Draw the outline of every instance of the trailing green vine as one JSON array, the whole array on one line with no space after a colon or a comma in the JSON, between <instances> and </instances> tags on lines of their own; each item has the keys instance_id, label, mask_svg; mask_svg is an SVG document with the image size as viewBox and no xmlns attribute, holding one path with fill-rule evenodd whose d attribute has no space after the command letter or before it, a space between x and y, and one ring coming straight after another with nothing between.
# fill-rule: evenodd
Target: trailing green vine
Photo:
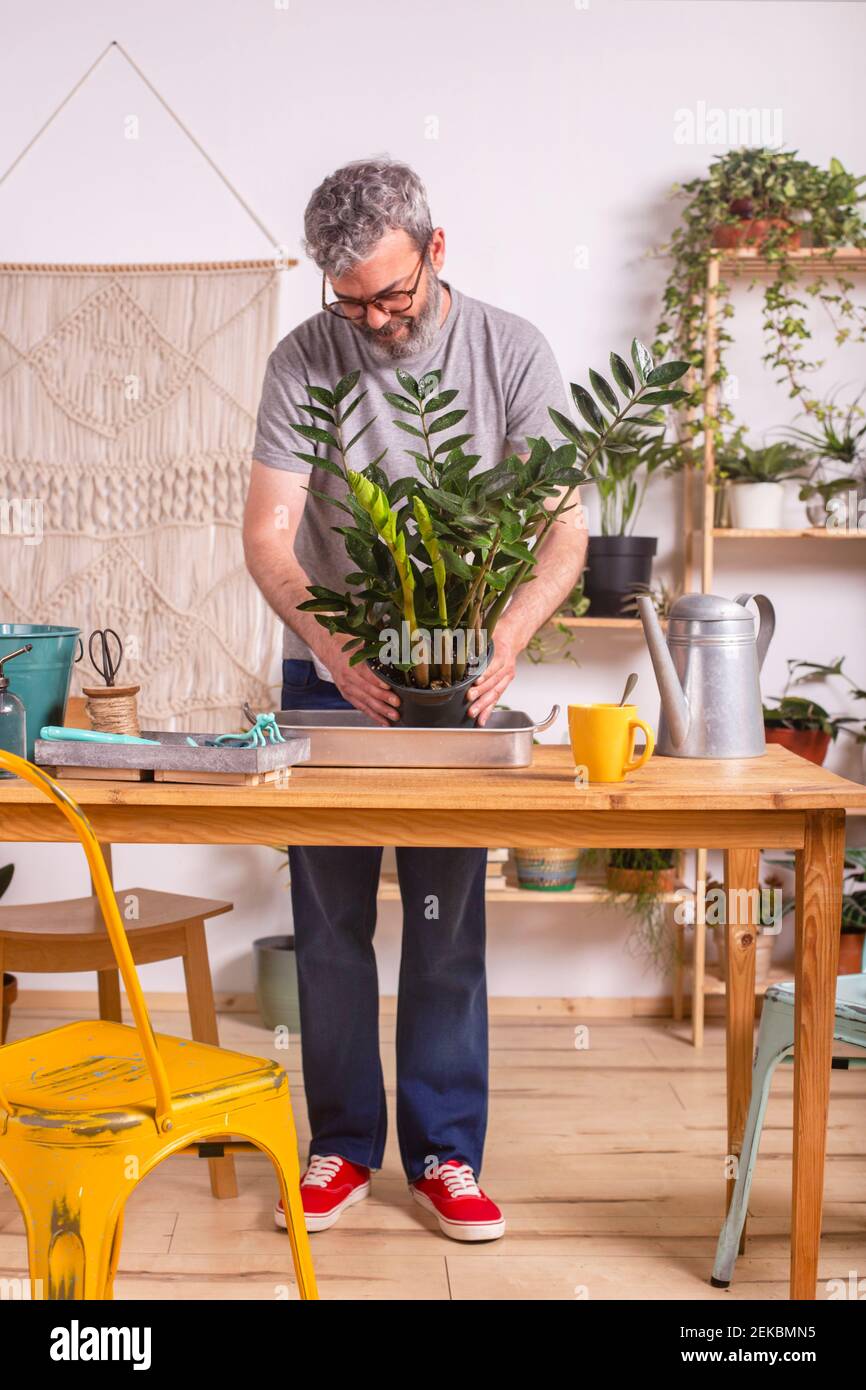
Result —
<instances>
[{"instance_id":1,"label":"trailing green vine","mask_svg":"<svg viewBox=\"0 0 866 1390\"><path fill-rule=\"evenodd\" d=\"M657 355L674 353L692 367L694 388L690 403L696 411L687 428L692 435L730 423L734 417L724 392L726 350L733 338L727 326L734 313L730 284L720 277L717 295L718 358L709 381L705 374L706 290L709 260L721 245L751 245L776 267L764 290L763 329L767 349L762 359L809 413L820 413L820 403L808 394L807 379L822 363L811 359L809 309L817 301L831 318L836 344L866 341L866 306L854 301L854 283L828 261L826 270L807 283L797 273L788 254L801 243L818 248L866 247L866 224L860 209L866 177L854 177L834 158L826 170L798 157L797 152L758 147L733 150L712 160L707 174L676 187L675 193L685 199L682 219L664 249L672 258L654 350ZM710 419L702 410L710 380L719 387L717 414Z\"/></svg>"}]
</instances>

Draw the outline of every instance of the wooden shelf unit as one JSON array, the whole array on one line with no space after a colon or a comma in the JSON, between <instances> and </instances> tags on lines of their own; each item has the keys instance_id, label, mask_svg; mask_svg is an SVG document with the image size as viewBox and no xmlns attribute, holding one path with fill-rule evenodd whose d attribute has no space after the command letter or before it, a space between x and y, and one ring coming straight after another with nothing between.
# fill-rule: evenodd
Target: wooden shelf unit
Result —
<instances>
[{"instance_id":1,"label":"wooden shelf unit","mask_svg":"<svg viewBox=\"0 0 866 1390\"><path fill-rule=\"evenodd\" d=\"M577 904L602 904L610 901L611 895L603 881L584 880L578 879L572 891L550 892L521 888L513 877L507 876L505 888L488 889L485 896L487 905L498 903L504 904L531 903L537 906L564 906ZM377 899L383 902L400 901L399 883L395 874L382 873ZM692 891L682 883L675 891L659 894L660 901L669 907L693 897ZM628 899L628 894L615 896Z\"/></svg>"},{"instance_id":2,"label":"wooden shelf unit","mask_svg":"<svg viewBox=\"0 0 866 1390\"><path fill-rule=\"evenodd\" d=\"M866 530L853 530L843 529L833 530L817 527L779 529L723 528L715 527L712 534L715 541L732 539L737 540L752 540L756 539L769 540L822 540L835 542L849 540L866 540Z\"/></svg>"},{"instance_id":3,"label":"wooden shelf unit","mask_svg":"<svg viewBox=\"0 0 866 1390\"><path fill-rule=\"evenodd\" d=\"M807 527L788 530L747 530L715 526L715 437L711 430L703 432L703 467L699 485L693 470L684 469L684 568L686 587L712 593L714 574L714 551L716 542L755 540L788 541L836 541L865 539L866 532ZM777 268L777 262L762 255L756 247L718 250L709 258L705 291L704 389L702 414L715 418L718 405L718 384L712 380L718 363L718 294L723 271L737 276L770 274ZM692 1038L695 1046L702 1047L704 1027L704 1001L707 994L725 993L724 980L706 969L706 927L701 902L707 871L707 850L696 851L696 907L694 962L687 970L681 958L675 966L674 998L680 1002L680 1017L685 976L692 975ZM866 250L849 247L832 249L806 248L788 253L788 262L804 272L861 273L866 270ZM775 982L778 972L772 971L770 982Z\"/></svg>"},{"instance_id":4,"label":"wooden shelf unit","mask_svg":"<svg viewBox=\"0 0 866 1390\"><path fill-rule=\"evenodd\" d=\"M715 526L715 437L712 431L705 431L703 442L703 468L697 498L692 470L684 469L684 514L685 522L684 555L687 587L712 593L714 569L714 547L718 540L788 539L857 540L866 537L866 532L817 528L772 531L728 529ZM760 254L756 248L717 249L709 258L705 291L704 385L703 414L715 419L719 401L718 384L713 379L718 363L719 331L718 300L722 271L731 272L736 276L773 273L778 263ZM834 249L806 248L788 253L788 260L797 270L856 273L866 271L866 251L852 246Z\"/></svg>"}]
</instances>

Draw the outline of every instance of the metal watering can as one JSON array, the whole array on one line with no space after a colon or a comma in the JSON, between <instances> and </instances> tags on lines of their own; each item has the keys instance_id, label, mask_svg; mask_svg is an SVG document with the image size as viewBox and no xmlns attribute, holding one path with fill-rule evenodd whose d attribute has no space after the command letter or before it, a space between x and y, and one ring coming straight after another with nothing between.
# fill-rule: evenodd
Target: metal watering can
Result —
<instances>
[{"instance_id":1,"label":"metal watering can","mask_svg":"<svg viewBox=\"0 0 866 1390\"><path fill-rule=\"evenodd\" d=\"M670 608L666 642L650 596L638 596L637 604L661 696L661 710L656 752L668 756L698 758L739 758L763 755L766 749L759 675L776 624L773 606L764 595L743 593L732 600L709 594L684 594ZM753 616L746 606L753 599L761 616L757 634Z\"/></svg>"}]
</instances>

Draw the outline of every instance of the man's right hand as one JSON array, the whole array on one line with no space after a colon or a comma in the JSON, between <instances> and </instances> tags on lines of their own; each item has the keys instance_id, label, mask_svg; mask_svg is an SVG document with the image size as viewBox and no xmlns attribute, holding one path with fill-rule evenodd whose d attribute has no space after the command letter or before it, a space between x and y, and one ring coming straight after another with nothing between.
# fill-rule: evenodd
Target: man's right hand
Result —
<instances>
[{"instance_id":1,"label":"man's right hand","mask_svg":"<svg viewBox=\"0 0 866 1390\"><path fill-rule=\"evenodd\" d=\"M377 677L364 661L354 666L349 665L352 653L342 652L342 644L349 639L345 635L337 637L325 636L323 641L317 644L316 653L331 673L331 678L343 697L357 709L371 716L383 727L399 719L400 697L384 682Z\"/></svg>"}]
</instances>

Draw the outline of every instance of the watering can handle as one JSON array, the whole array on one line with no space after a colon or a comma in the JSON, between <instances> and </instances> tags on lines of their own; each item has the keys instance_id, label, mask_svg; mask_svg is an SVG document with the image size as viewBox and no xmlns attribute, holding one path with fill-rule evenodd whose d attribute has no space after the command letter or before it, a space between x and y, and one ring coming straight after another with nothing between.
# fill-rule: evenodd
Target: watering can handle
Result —
<instances>
[{"instance_id":1,"label":"watering can handle","mask_svg":"<svg viewBox=\"0 0 866 1390\"><path fill-rule=\"evenodd\" d=\"M775 629L775 612L772 604L768 598L762 594L742 593L736 596L735 602L745 607L750 601L754 601L759 613L759 626L756 639L758 670L762 668L767 651Z\"/></svg>"}]
</instances>

